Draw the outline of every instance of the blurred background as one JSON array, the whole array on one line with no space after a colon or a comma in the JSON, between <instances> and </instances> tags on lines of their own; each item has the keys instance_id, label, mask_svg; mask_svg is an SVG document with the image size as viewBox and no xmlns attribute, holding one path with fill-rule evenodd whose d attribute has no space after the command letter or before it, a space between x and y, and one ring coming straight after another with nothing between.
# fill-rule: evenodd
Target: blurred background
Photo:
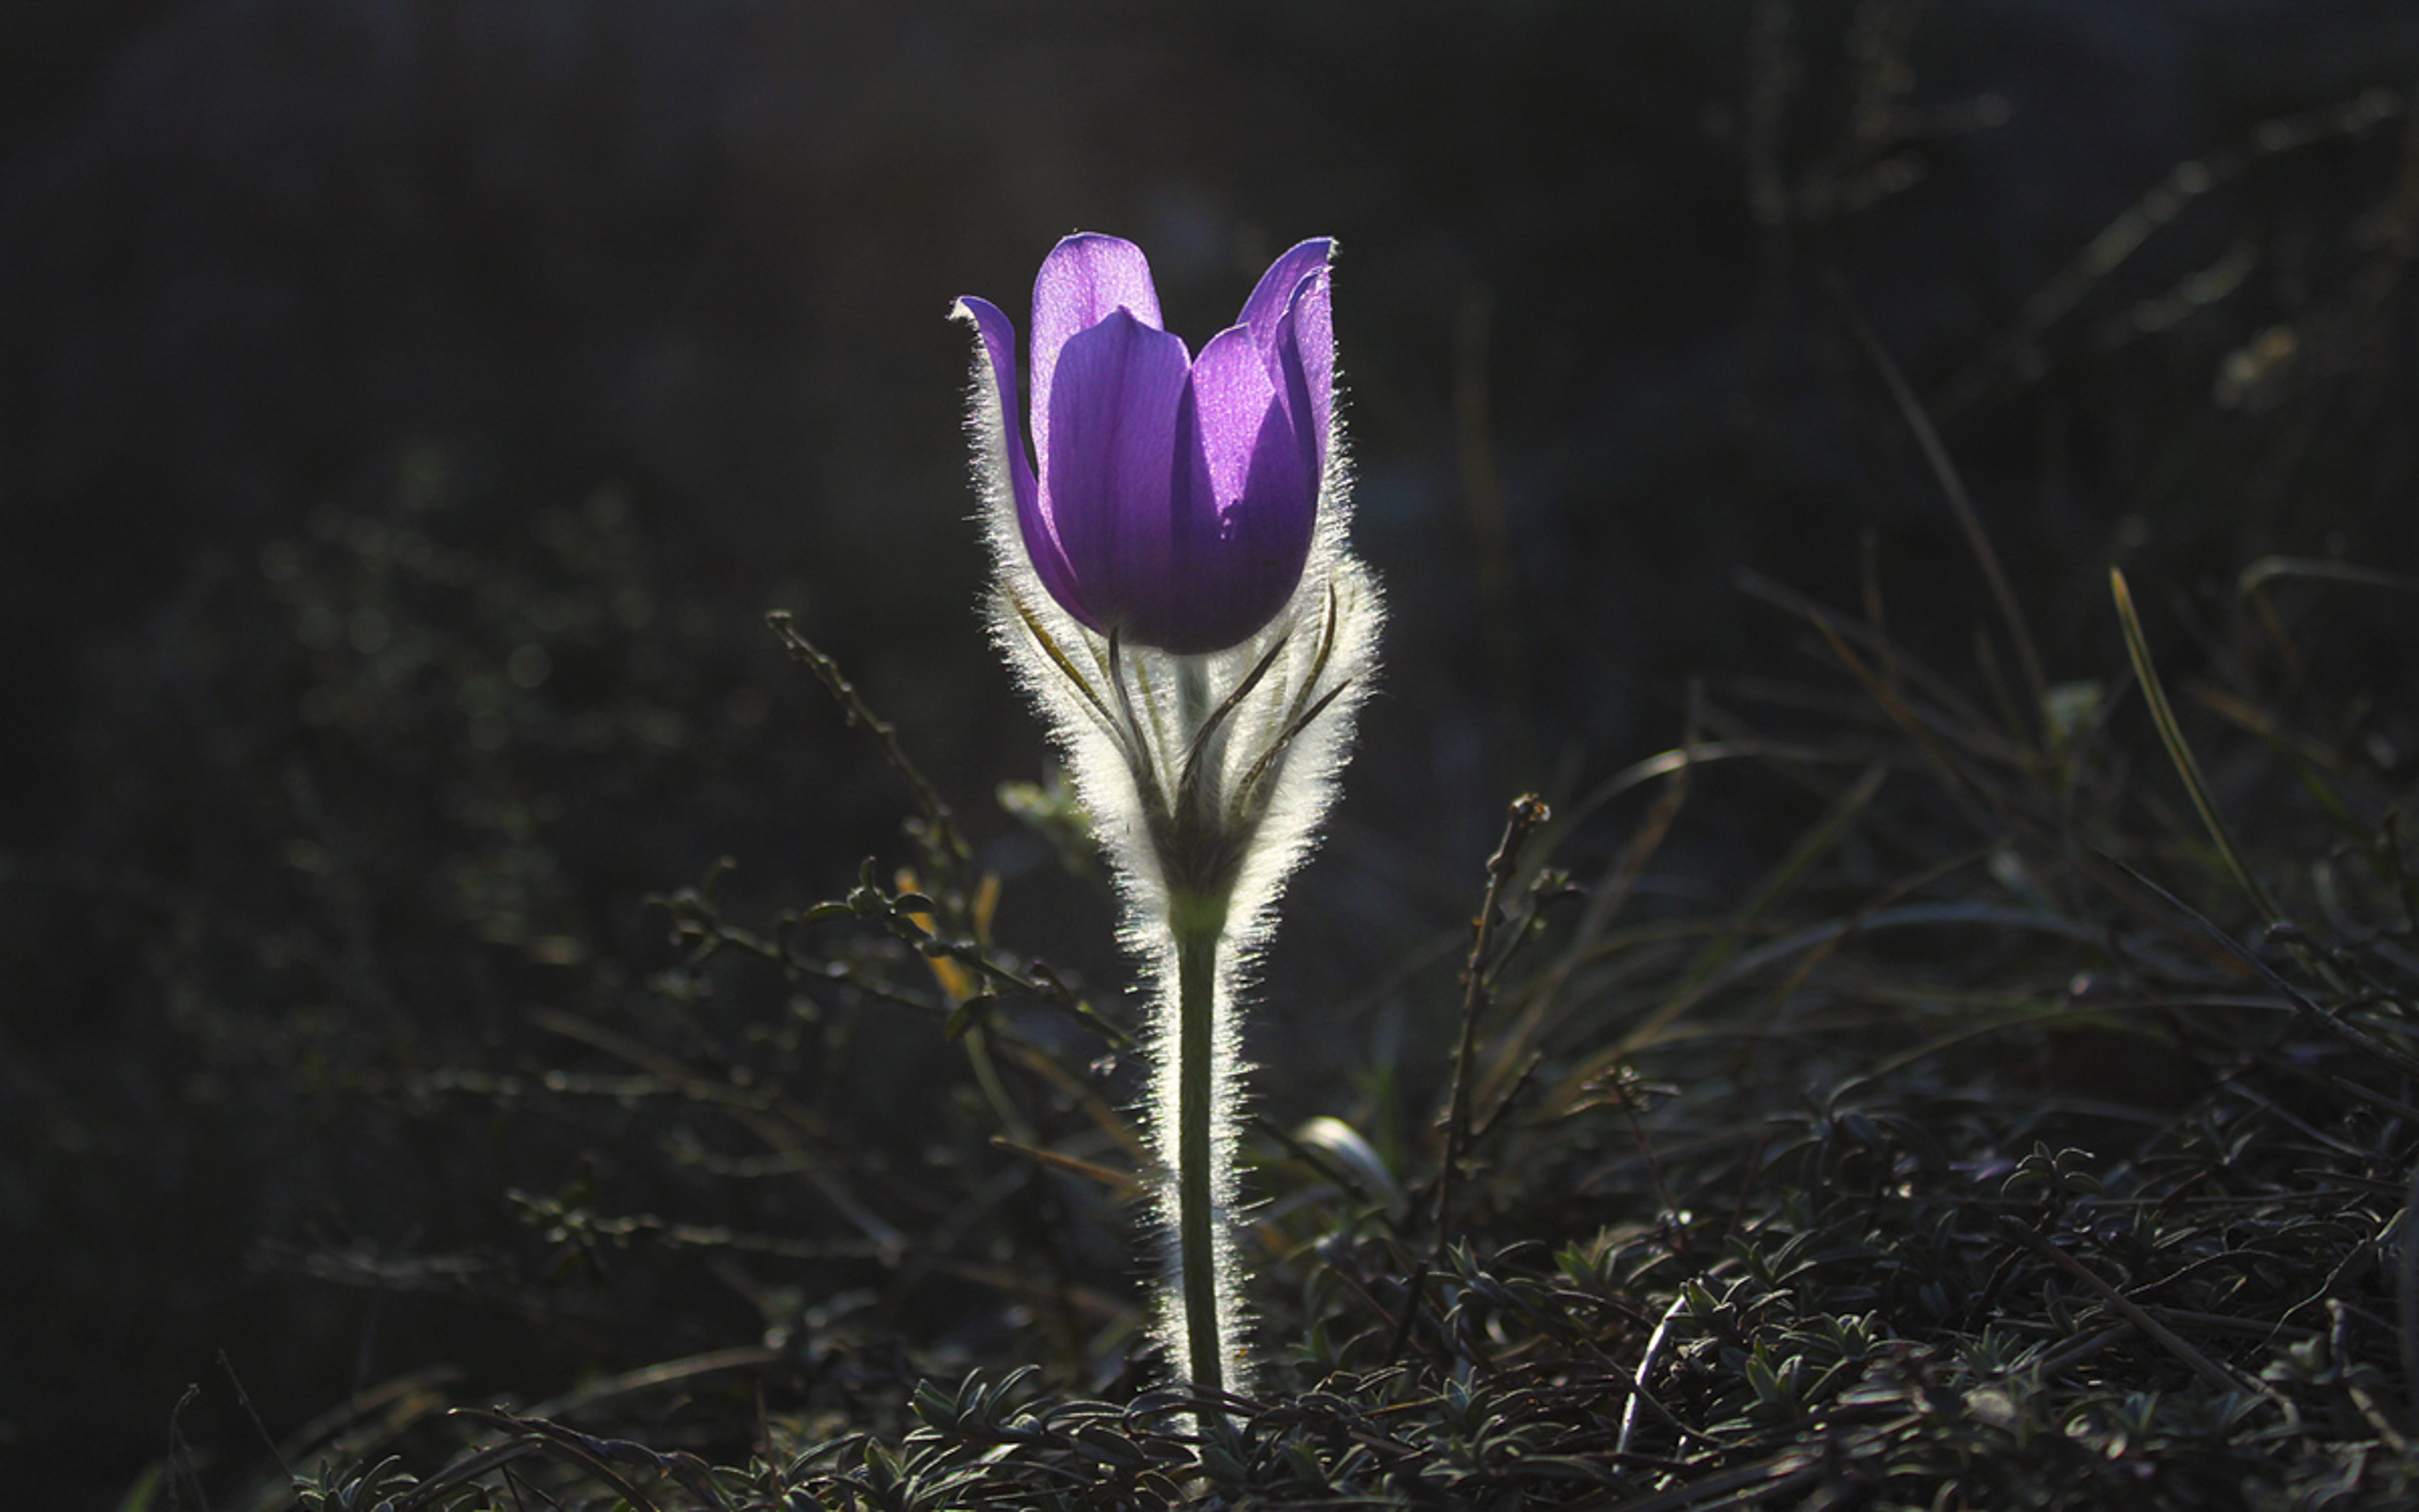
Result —
<instances>
[{"instance_id":1,"label":"blurred background","mask_svg":"<svg viewBox=\"0 0 2419 1512\"><path fill-rule=\"evenodd\" d=\"M886 4L764 0L33 0L0 11L0 1474L29 1505L107 1505L173 1443L239 1462L350 1393L439 1364L480 1391L537 1398L593 1372L744 1342L869 1283L843 1262L619 1262L566 1211L814 1230L808 1196L701 1196L630 1083L596 1083L575 1117L531 1090L584 1055L639 1061L562 1024L662 1020L685 1055L742 1060L783 1014L851 1025L835 1144L911 1165L962 1065L932 1022L692 970L646 903L733 859L718 906L753 921L914 863L901 784L763 626L773 609L834 655L945 794L1003 895L993 933L1110 999L1124 979L1106 902L1037 825L1048 752L984 642L961 412L970 354L948 302L978 293L1021 315L1040 255L1069 230L1114 231L1150 252L1171 326L1198 347L1290 242L1332 234L1360 544L1392 597L1387 667L1329 844L1294 887L1258 1042L1269 1105L1289 1117L1366 1103L1372 1065L1432 1085L1431 1015L1508 797L1569 792L1679 740L1692 675L1747 687L1792 664L1790 625L1737 581L1742 568L1858 614L1875 583L1902 643L1970 675L1986 597L1951 513L1855 329L1865 321L1935 418L2060 680L2108 671L2112 560L2168 625L2263 552L2412 566L2415 369L2408 270L2419 243L2419 10L2397 0L1607 0ZM877 1287L861 1346L978 1358L1009 1329L971 1280L939 1301ZM1774 823L1745 803L1675 850L1708 896L1753 873ZM2345 669L2400 648L2384 614ZM1116 1244L1067 1265L1117 1285Z\"/></svg>"}]
</instances>

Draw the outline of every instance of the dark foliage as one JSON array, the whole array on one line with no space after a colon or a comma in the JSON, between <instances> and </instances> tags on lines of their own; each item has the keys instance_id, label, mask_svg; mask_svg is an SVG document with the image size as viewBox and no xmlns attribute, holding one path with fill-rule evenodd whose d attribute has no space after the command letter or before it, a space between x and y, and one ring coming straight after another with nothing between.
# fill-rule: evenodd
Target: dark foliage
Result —
<instances>
[{"instance_id":1,"label":"dark foliage","mask_svg":"<svg viewBox=\"0 0 2419 1512\"><path fill-rule=\"evenodd\" d=\"M950 818L834 668L816 665L926 803L913 823L932 890L897 892L869 873L847 898L743 930L703 887L665 900L695 981L750 976L924 1010L967 1056L965 1154L931 1153L913 1188L838 1195L872 1151L819 1136L798 1070L772 1077L591 1020L559 1026L644 1073L593 1078L682 1111L656 1156L694 1161L716 1124L744 1130L720 1175L809 1177L833 1202L819 1244L601 1210L593 1187L517 1200L562 1272L714 1254L723 1274L851 1261L887 1281L819 1305L770 1289L763 1344L686 1356L521 1410L456 1410L438 1382L400 1380L285 1450L316 1471L264 1486L254 1505L504 1507L519 1497L673 1508L1182 1505L2389 1507L2409 1503L2419 1267L2403 1237L2419 1115L2412 893L2379 731L2318 733L2287 718L2344 570L2271 563L2249 574L2226 655L2240 681L2194 686L2212 726L2186 733L2146 656L2141 681L2060 685L2031 728L1999 725L1868 623L1805 609L1840 701L1785 740L1748 721L1753 694L1703 699L1690 742L1582 795L1559 824L1533 799L1516 806L1470 948L1442 1157L1423 1153L1413 1103L1381 1078L1351 1107L1260 1138L1263 1377L1208 1429L1132 1350L1136 1304L1113 1279L1134 1145L1086 1058L1121 1042L1115 1020L988 938L994 884L973 882ZM1656 861L1705 791L1761 774L1798 789L1811 822L1735 907L1656 901ZM913 1359L883 1305L963 1279L963 1316L994 1323ZM1556 866L1558 845L1616 802L1636 809L1614 859L1583 882ZM504 1110L528 1095L575 1106L592 1077L557 1072L543 1088L449 1081ZM829 1063L835 1021L793 1004L791 1051ZM1041 1365L951 1370L951 1354ZM2209 789L2202 754L2226 756L2227 781Z\"/></svg>"},{"instance_id":2,"label":"dark foliage","mask_svg":"<svg viewBox=\"0 0 2419 1512\"><path fill-rule=\"evenodd\" d=\"M2411 1501L2419 1287L2405 1237L2419 1109L2419 959L2404 825L2419 738L2408 663L2419 170L2411 17L2398 7L1713 5L923 8L213 3L164 8L84 97L54 81L0 114L0 669L12 695L0 831L0 1474L39 1505L328 1508L1302 1505L2391 1507ZM1397 609L1387 685L1327 852L1295 887L1256 1026L1255 1285L1264 1371L1206 1438L1141 1341L1125 973L1084 831L976 629L949 294L1015 296L1048 239L1079 220L1151 243L1178 326L1205 330L1275 240L1334 230L1364 547ZM1503 798L1537 787L1490 866Z\"/></svg>"}]
</instances>

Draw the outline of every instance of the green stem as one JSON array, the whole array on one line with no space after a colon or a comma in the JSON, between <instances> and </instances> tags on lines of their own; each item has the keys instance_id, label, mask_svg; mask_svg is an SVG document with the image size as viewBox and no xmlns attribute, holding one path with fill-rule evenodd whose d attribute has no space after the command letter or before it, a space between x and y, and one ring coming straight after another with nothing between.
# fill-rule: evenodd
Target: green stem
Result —
<instances>
[{"instance_id":1,"label":"green stem","mask_svg":"<svg viewBox=\"0 0 2419 1512\"><path fill-rule=\"evenodd\" d=\"M1216 1267L1218 1246L1214 1142L1217 958L1225 924L1223 907L1186 907L1187 900L1171 910L1177 958L1179 1028L1176 1051L1178 1061L1177 1213L1179 1273L1191 1384L1207 1395L1224 1392L1224 1355Z\"/></svg>"}]
</instances>

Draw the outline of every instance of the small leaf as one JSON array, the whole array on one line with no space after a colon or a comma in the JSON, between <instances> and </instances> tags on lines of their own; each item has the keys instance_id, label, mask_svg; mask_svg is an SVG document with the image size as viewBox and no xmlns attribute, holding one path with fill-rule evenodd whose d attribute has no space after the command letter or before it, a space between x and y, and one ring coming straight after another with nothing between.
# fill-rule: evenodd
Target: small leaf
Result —
<instances>
[{"instance_id":1,"label":"small leaf","mask_svg":"<svg viewBox=\"0 0 2419 1512\"><path fill-rule=\"evenodd\" d=\"M984 994L967 999L959 1005L949 1015L944 1026L946 1039L956 1041L969 1029L978 1026L988 1013L1003 1000L997 995Z\"/></svg>"}]
</instances>

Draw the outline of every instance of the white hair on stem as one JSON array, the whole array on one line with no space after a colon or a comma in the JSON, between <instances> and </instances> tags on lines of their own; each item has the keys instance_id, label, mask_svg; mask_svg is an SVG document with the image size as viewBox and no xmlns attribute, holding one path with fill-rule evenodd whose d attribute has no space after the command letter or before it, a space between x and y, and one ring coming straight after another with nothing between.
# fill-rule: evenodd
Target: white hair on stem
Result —
<instances>
[{"instance_id":1,"label":"white hair on stem","mask_svg":"<svg viewBox=\"0 0 2419 1512\"><path fill-rule=\"evenodd\" d=\"M1208 1142L1212 1230L1210 1250L1225 1390L1243 1390L1251 1376L1236 1238L1243 1069L1239 1011L1271 935L1285 883L1315 847L1373 676L1383 607L1375 580L1347 548L1350 471L1343 449L1339 393L1308 558L1293 595L1268 625L1239 645L1194 657L1120 644L1076 621L1045 589L1021 538L1009 444L1019 417L1004 415L987 354L978 346L968 420L985 532L996 572L988 608L994 640L1044 716L1115 873L1124 906L1121 941L1148 968L1154 986L1145 1112L1159 1169L1154 1184L1166 1249L1159 1332L1173 1359L1184 1361L1191 1333L1179 1245L1180 941L1202 903L1188 888L1204 876L1216 882Z\"/></svg>"}]
</instances>

